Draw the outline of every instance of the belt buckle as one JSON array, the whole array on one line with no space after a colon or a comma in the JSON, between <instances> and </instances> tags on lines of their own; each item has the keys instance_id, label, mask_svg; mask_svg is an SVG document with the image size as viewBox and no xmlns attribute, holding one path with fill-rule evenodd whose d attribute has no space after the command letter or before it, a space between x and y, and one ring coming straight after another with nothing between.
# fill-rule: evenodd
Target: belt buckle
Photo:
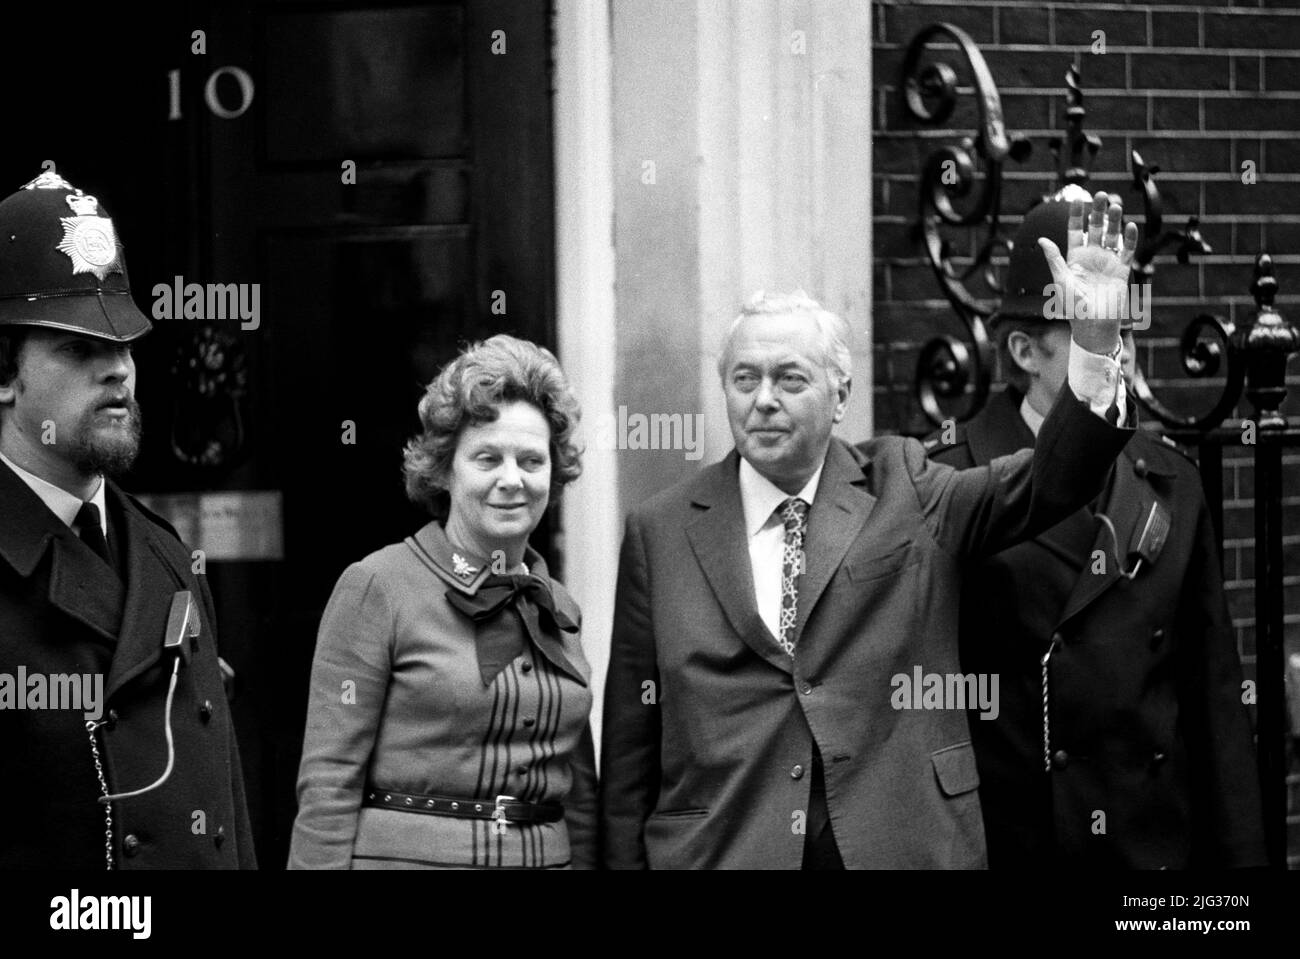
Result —
<instances>
[{"instance_id":1,"label":"belt buckle","mask_svg":"<svg viewBox=\"0 0 1300 959\"><path fill-rule=\"evenodd\" d=\"M508 822L506 815L505 804L509 802L518 802L517 797L506 795L498 795L495 800L492 816L492 821L502 823L502 829Z\"/></svg>"}]
</instances>

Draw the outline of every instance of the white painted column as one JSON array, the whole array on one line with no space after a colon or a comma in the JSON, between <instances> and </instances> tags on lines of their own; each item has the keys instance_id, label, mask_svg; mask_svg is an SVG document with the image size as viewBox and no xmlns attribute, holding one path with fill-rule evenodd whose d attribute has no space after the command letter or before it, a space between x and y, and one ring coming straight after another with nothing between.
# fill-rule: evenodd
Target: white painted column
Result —
<instances>
[{"instance_id":1,"label":"white painted column","mask_svg":"<svg viewBox=\"0 0 1300 959\"><path fill-rule=\"evenodd\" d=\"M596 423L602 415L613 415L616 360L613 227L611 64L609 6L601 0L557 0L555 14L555 133L557 238L557 297L559 358L582 405L584 425ZM596 449L588 429L582 477L567 489L562 506L565 583L583 611L582 645L593 668L593 732L599 750L604 682L608 660L618 552L622 526L615 451Z\"/></svg>"},{"instance_id":2,"label":"white painted column","mask_svg":"<svg viewBox=\"0 0 1300 959\"><path fill-rule=\"evenodd\" d=\"M834 0L697 0L699 181L700 377L708 431L705 461L718 458L731 447L715 365L723 334L741 303L758 290L786 293L799 287L848 320L853 329L854 393L840 436L855 442L872 434L871 263L871 6Z\"/></svg>"}]
</instances>

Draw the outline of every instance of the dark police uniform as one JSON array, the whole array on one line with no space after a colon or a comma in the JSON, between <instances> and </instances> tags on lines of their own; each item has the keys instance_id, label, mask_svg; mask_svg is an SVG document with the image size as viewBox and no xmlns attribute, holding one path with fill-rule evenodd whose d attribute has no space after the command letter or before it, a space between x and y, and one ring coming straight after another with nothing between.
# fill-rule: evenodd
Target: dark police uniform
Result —
<instances>
[{"instance_id":1,"label":"dark police uniform","mask_svg":"<svg viewBox=\"0 0 1300 959\"><path fill-rule=\"evenodd\" d=\"M0 673L8 678L10 698L0 703L0 822L0 868L253 868L255 861L238 752L219 667L214 606L205 580L191 571L192 556L170 527L106 479L109 562L92 551L12 469L0 462ZM46 173L0 205L0 325L57 328L113 342L129 342L149 331L149 322L134 306L111 222L98 205L55 175ZM37 707L32 677L100 676L103 696L97 718L80 709ZM169 761L168 728L174 737L174 767L158 788L110 802L108 819L102 797L144 789L159 780ZM190 612L182 628L174 609ZM174 696L168 712L168 697L175 670Z\"/></svg>"},{"instance_id":2,"label":"dark police uniform","mask_svg":"<svg viewBox=\"0 0 1300 959\"><path fill-rule=\"evenodd\" d=\"M1214 532L1197 472L1187 458L1141 429L1127 443L1095 508L1113 520L1125 569L1132 571L1136 558L1131 552L1157 502L1171 520L1167 536L1154 560L1144 560L1132 582L1120 573L1108 529L1087 507L1042 535L979 562L966 575L962 600L960 651L963 671L1000 675L1000 713L995 720L971 719L991 868L1040 868L1056 865L1132 868L1242 867L1265 864L1256 761L1239 664L1224 595ZM956 427L954 444L928 440L931 458L964 469L1034 445L1033 435L1019 412L1021 395L1010 389L995 396L971 422ZM1043 657L1049 650L1047 744L1045 755Z\"/></svg>"}]
</instances>

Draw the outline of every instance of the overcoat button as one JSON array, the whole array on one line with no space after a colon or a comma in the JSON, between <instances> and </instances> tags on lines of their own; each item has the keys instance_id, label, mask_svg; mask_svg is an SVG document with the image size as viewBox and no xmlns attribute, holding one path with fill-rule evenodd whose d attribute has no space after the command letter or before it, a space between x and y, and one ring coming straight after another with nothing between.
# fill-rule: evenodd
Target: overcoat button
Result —
<instances>
[{"instance_id":1,"label":"overcoat button","mask_svg":"<svg viewBox=\"0 0 1300 959\"><path fill-rule=\"evenodd\" d=\"M210 721L213 709L210 700L205 700L199 710L199 716L202 722L206 724Z\"/></svg>"},{"instance_id":2,"label":"overcoat button","mask_svg":"<svg viewBox=\"0 0 1300 959\"><path fill-rule=\"evenodd\" d=\"M139 849L140 841L134 834L129 834L123 838L123 850L128 857L134 857Z\"/></svg>"},{"instance_id":3,"label":"overcoat button","mask_svg":"<svg viewBox=\"0 0 1300 959\"><path fill-rule=\"evenodd\" d=\"M811 694L812 690L812 685L806 682L801 685L800 690L802 694L807 695Z\"/></svg>"},{"instance_id":4,"label":"overcoat button","mask_svg":"<svg viewBox=\"0 0 1300 959\"><path fill-rule=\"evenodd\" d=\"M1150 647L1154 649L1158 648L1162 643L1164 636L1164 630L1161 628L1157 628L1152 631L1150 642Z\"/></svg>"},{"instance_id":5,"label":"overcoat button","mask_svg":"<svg viewBox=\"0 0 1300 959\"><path fill-rule=\"evenodd\" d=\"M1167 757L1166 753L1160 750L1158 750L1153 754L1152 761L1157 764L1163 763Z\"/></svg>"},{"instance_id":6,"label":"overcoat button","mask_svg":"<svg viewBox=\"0 0 1300 959\"><path fill-rule=\"evenodd\" d=\"M516 775L521 777L526 776L528 772L528 767L521 765L516 767L515 771Z\"/></svg>"},{"instance_id":7,"label":"overcoat button","mask_svg":"<svg viewBox=\"0 0 1300 959\"><path fill-rule=\"evenodd\" d=\"M113 709L108 710L107 724L109 729L111 730L115 728L119 717L117 711Z\"/></svg>"},{"instance_id":8,"label":"overcoat button","mask_svg":"<svg viewBox=\"0 0 1300 959\"><path fill-rule=\"evenodd\" d=\"M1148 467L1144 459L1140 458L1134 462L1134 473L1140 478L1145 478L1148 474Z\"/></svg>"},{"instance_id":9,"label":"overcoat button","mask_svg":"<svg viewBox=\"0 0 1300 959\"><path fill-rule=\"evenodd\" d=\"M219 827L214 837L214 844L219 850L223 845L225 840L224 831L224 827Z\"/></svg>"},{"instance_id":10,"label":"overcoat button","mask_svg":"<svg viewBox=\"0 0 1300 959\"><path fill-rule=\"evenodd\" d=\"M804 768L800 765L796 764L791 770L790 774L792 779L797 780L801 779L804 773Z\"/></svg>"},{"instance_id":11,"label":"overcoat button","mask_svg":"<svg viewBox=\"0 0 1300 959\"><path fill-rule=\"evenodd\" d=\"M1052 764L1055 769L1065 769L1068 765L1069 756L1065 750L1057 750L1052 757Z\"/></svg>"},{"instance_id":12,"label":"overcoat button","mask_svg":"<svg viewBox=\"0 0 1300 959\"><path fill-rule=\"evenodd\" d=\"M523 722L523 723L526 728L530 728L535 725L535 719L531 717L526 717Z\"/></svg>"},{"instance_id":13,"label":"overcoat button","mask_svg":"<svg viewBox=\"0 0 1300 959\"><path fill-rule=\"evenodd\" d=\"M529 673L533 668L531 662L525 661L521 666L521 670L525 673Z\"/></svg>"}]
</instances>

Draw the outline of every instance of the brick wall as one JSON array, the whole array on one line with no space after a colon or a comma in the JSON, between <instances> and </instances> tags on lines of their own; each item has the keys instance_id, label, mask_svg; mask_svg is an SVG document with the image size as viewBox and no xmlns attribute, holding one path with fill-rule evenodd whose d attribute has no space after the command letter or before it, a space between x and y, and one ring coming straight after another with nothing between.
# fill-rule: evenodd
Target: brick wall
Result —
<instances>
[{"instance_id":1,"label":"brick wall","mask_svg":"<svg viewBox=\"0 0 1300 959\"><path fill-rule=\"evenodd\" d=\"M935 55L957 69L964 93L945 130L922 128L908 118L897 97L899 71L907 43L922 26L942 20L962 27L978 45L999 88L1008 132L1028 136L1035 148L1026 163L1006 163L1002 207L1008 235L1034 199L1056 188L1056 164L1046 140L1064 131L1064 73L1073 62L1081 69L1087 132L1103 138L1090 186L1124 194L1126 212L1142 225L1140 196L1130 188L1129 151L1136 148L1148 164L1157 164L1167 229L1196 214L1213 253L1180 267L1171 253L1157 258L1152 329L1139 336L1139 359L1155 392L1177 413L1207 411L1223 381L1191 381L1178 360L1178 337L1193 315L1204 310L1243 323L1255 307L1249 291L1255 254L1272 254L1280 287L1277 309L1300 326L1300 11L1293 2L1207 3L1058 3L970 0L961 4L876 2L874 32L874 388L877 432L923 432L927 424L911 394L918 350L940 332L960 335L960 325L943 298L912 230L917 210L917 175L931 152L976 131L977 115L968 68L954 47ZM1243 663L1253 677L1255 662L1252 448L1239 446L1225 449L1225 580ZM1288 650L1300 650L1300 450L1284 458L1285 610ZM971 256L982 233L948 230L955 250ZM1292 375L1285 412L1300 417L1300 375ZM1300 854L1299 821L1292 828L1292 853ZM1300 814L1300 783L1294 784L1292 811ZM971 285L976 296L992 296L991 290ZM1098 39L1104 40L1105 53L1092 51ZM1250 415L1244 398L1238 416Z\"/></svg>"}]
</instances>

